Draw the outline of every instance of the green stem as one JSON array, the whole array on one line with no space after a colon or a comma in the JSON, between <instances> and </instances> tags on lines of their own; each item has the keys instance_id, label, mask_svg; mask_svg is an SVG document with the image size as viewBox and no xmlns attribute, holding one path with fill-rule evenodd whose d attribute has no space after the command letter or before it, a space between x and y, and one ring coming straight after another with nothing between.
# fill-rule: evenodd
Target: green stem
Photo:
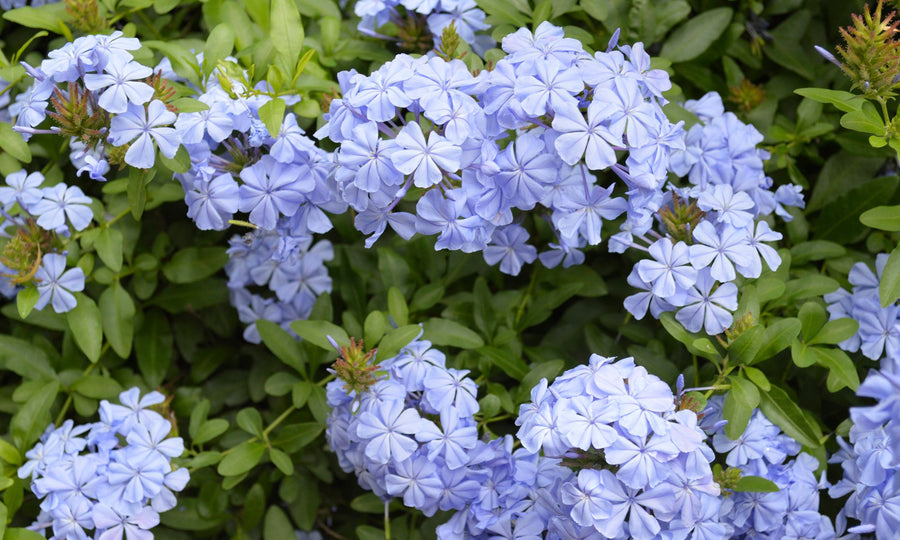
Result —
<instances>
[{"instance_id":1,"label":"green stem","mask_svg":"<svg viewBox=\"0 0 900 540\"><path fill-rule=\"evenodd\" d=\"M325 386L327 383L336 378L335 374L332 373L322 380L317 382L318 387L319 386Z\"/></svg>"},{"instance_id":2,"label":"green stem","mask_svg":"<svg viewBox=\"0 0 900 540\"><path fill-rule=\"evenodd\" d=\"M55 424L58 428L61 425L65 418L66 413L71 406L73 401L73 394L70 392L67 397L65 402L56 419ZM84 371L82 375L83 376L89 375L99 363L91 363ZM107 351L109 347L108 341L101 350L101 356Z\"/></svg>"},{"instance_id":3,"label":"green stem","mask_svg":"<svg viewBox=\"0 0 900 540\"><path fill-rule=\"evenodd\" d=\"M295 406L292 405L286 410L267 427L262 433L264 440L267 440L268 434L287 418L290 414L296 410Z\"/></svg>"},{"instance_id":4,"label":"green stem","mask_svg":"<svg viewBox=\"0 0 900 540\"><path fill-rule=\"evenodd\" d=\"M386 540L390 540L391 538L390 526L389 513L389 503L385 500L384 507L384 531Z\"/></svg>"},{"instance_id":5,"label":"green stem","mask_svg":"<svg viewBox=\"0 0 900 540\"><path fill-rule=\"evenodd\" d=\"M533 292L540 266L534 265L529 285L523 298L517 310L514 326L518 327L521 318L524 313L525 307L527 303L530 299Z\"/></svg>"}]
</instances>

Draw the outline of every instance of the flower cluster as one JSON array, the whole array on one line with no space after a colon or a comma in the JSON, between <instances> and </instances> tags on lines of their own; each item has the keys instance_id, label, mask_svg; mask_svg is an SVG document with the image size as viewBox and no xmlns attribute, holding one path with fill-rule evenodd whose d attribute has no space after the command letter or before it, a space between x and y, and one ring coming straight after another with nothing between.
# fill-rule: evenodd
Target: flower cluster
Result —
<instances>
[{"instance_id":1,"label":"flower cluster","mask_svg":"<svg viewBox=\"0 0 900 540\"><path fill-rule=\"evenodd\" d=\"M782 234L771 230L769 223L760 219L774 213L786 220L792 219L785 206L804 206L799 186L785 185L773 191L772 180L763 172L763 161L769 154L755 147L763 137L753 126L742 123L734 114L725 112L720 95L711 92L700 100L686 102L684 106L702 121L691 127L684 139L684 149L672 151L669 167L677 175L687 177L692 186L684 190L669 184L667 192L660 191L642 208L630 212L621 232L610 239L610 250L620 252L630 247L649 252L650 257L637 263L628 278L629 284L644 291L626 298L625 306L638 320L650 312L656 318L663 312L676 310L676 319L690 331L718 334L731 326L737 303L736 277L756 278L761 275L764 261L774 271L782 261L776 250L764 243L782 239Z\"/></svg>"},{"instance_id":2,"label":"flower cluster","mask_svg":"<svg viewBox=\"0 0 900 540\"><path fill-rule=\"evenodd\" d=\"M248 89L243 82L231 77L220 67L207 81L205 91L196 98L209 107L204 111L181 113L175 123L175 130L192 158L189 172L177 176L184 188L188 214L202 230L224 230L236 212L248 212L250 224L266 230L275 230L280 217L293 218L291 226L293 234L324 233L331 229L331 222L322 210L337 213L343 212L347 206L338 197L327 178L331 170L331 155L315 146L298 125L296 116L291 112L284 116L277 137L272 137L259 115L260 108L273 99L265 82ZM299 97L287 96L282 98L288 105L296 103Z\"/></svg>"},{"instance_id":3,"label":"flower cluster","mask_svg":"<svg viewBox=\"0 0 900 540\"><path fill-rule=\"evenodd\" d=\"M779 489L774 492L733 492L724 499L720 513L720 521L733 528L733 538L760 538L764 539L807 538L823 539L835 537L834 526L828 518L819 513L819 490L823 487L814 475L820 463L809 454L801 453L801 445L785 434L757 409L753 413L747 427L738 440L731 440L724 433L721 410L724 401L720 395L710 399L707 407L704 411L703 424L713 436L712 443L717 453L725 454L725 463L731 470L738 469L741 476L757 476L772 481Z\"/></svg>"},{"instance_id":4,"label":"flower cluster","mask_svg":"<svg viewBox=\"0 0 900 540\"><path fill-rule=\"evenodd\" d=\"M697 415L689 409L677 410L675 396L667 385L628 358L619 360L593 355L589 363L565 372L550 385L544 379L532 391L532 402L522 406L517 422L520 427L517 436L526 450L562 460L562 464L578 470L578 474L559 486L561 500L570 520L582 528L577 537L650 539L665 535L683 537L691 533L705 537L725 537L727 529L718 522L720 487L714 480L710 464L714 455L705 442L706 434L697 426Z\"/></svg>"},{"instance_id":5,"label":"flower cluster","mask_svg":"<svg viewBox=\"0 0 900 540\"><path fill-rule=\"evenodd\" d=\"M0 187L0 216L2 223L3 250L0 254L0 288L4 296L9 297L35 286L39 295L33 308L41 310L49 303L58 314L74 309L77 302L72 293L84 290L85 276L83 270L77 267L66 270L66 255L58 253L62 247L62 238L70 235L70 227L77 231L85 230L93 218L90 199L76 186L68 186L63 183L41 188L46 178L39 172L29 173L23 170L8 175L5 180L6 186Z\"/></svg>"},{"instance_id":6,"label":"flower cluster","mask_svg":"<svg viewBox=\"0 0 900 540\"><path fill-rule=\"evenodd\" d=\"M848 530L855 534L875 533L878 538L893 536L900 524L900 459L896 450L900 447L900 358L900 321L898 317L898 302L882 308L878 292L883 272L888 260L888 254L877 254L874 273L864 262L854 264L849 275L852 291L840 290L825 296L832 319L849 317L859 321L859 330L855 335L839 344L844 350L862 352L866 357L879 362L879 370L871 370L867 378L858 388L857 395L878 400L875 405L850 408L850 416L853 423L849 433L849 442L839 437L841 448L829 461L842 465L843 477L828 490L831 496L837 498L849 495L839 516L839 529L849 518L861 522Z\"/></svg>"},{"instance_id":7,"label":"flower cluster","mask_svg":"<svg viewBox=\"0 0 900 540\"><path fill-rule=\"evenodd\" d=\"M589 55L577 40L564 37L562 29L543 22L533 34L525 28L503 38L503 48L508 54L491 69L473 76L462 61L401 55L368 76L350 72L339 75L343 96L332 101L326 124L315 134L338 143L336 178L343 199L358 212L355 226L369 236L366 246L371 246L389 225L405 239L416 233L437 236L435 248L472 252L483 251L487 260L507 273L517 274L522 265L538 259L537 248L528 244L524 210L546 219L556 238L539 258L547 266L580 264L584 257L579 248L600 243L603 221L645 206L645 199L665 181L670 151L684 148L681 125L671 125L661 110L661 93L671 86L665 72L649 69L650 59L640 44ZM610 170L627 185L628 200L612 196L614 184L600 185L593 171ZM405 197L416 204L414 214L396 208ZM629 153L624 166L616 152Z\"/></svg>"},{"instance_id":8,"label":"flower cluster","mask_svg":"<svg viewBox=\"0 0 900 540\"><path fill-rule=\"evenodd\" d=\"M851 318L859 322L859 328L856 334L839 344L842 349L851 352L861 351L868 358L878 361L885 356L893 358L900 358L900 302L882 308L879 298L879 287L882 273L889 257L887 253L877 254L874 273L865 262L857 262L851 269L848 279L852 287L851 291L841 288L824 296L831 319Z\"/></svg>"},{"instance_id":9,"label":"flower cluster","mask_svg":"<svg viewBox=\"0 0 900 540\"><path fill-rule=\"evenodd\" d=\"M153 69L135 61L130 51L140 49L140 42L135 38L127 38L118 30L110 35L91 35L78 38L49 53L38 68L25 67L35 81L27 91L19 95L10 110L16 118L16 128L26 140L34 134L51 133L69 137L74 144L73 163L79 164L79 174L86 172L94 179L103 180L111 164L124 164L145 169L154 166L157 147L165 157L173 158L181 142L178 134L171 126L177 118L167 103L174 97L174 92ZM48 116L57 124L49 129L38 129Z\"/></svg>"},{"instance_id":10,"label":"flower cluster","mask_svg":"<svg viewBox=\"0 0 900 540\"><path fill-rule=\"evenodd\" d=\"M494 45L494 40L486 33L481 33L490 28L485 22L485 13L478 8L475 0L357 0L354 5L354 13L362 19L356 28L365 35L398 41L401 46L409 50L424 49L435 48L441 47L441 39L444 29L453 24L458 36L472 47L477 54L481 55ZM390 22L398 29L396 37L391 37L380 34L379 30Z\"/></svg>"},{"instance_id":11,"label":"flower cluster","mask_svg":"<svg viewBox=\"0 0 900 540\"><path fill-rule=\"evenodd\" d=\"M838 525L841 529L848 518L858 520L861 524L850 528L849 532L857 534L874 533L880 539L894 536L900 523L900 456L897 452L900 444L900 364L895 357L884 360L881 371L872 370L858 389L857 394L877 400L875 405L850 408L850 415L853 422L849 435L849 444L839 437L841 448L831 459L830 463L839 463L843 471L842 479L829 488L829 495L838 498L849 495L838 517Z\"/></svg>"},{"instance_id":12,"label":"flower cluster","mask_svg":"<svg viewBox=\"0 0 900 540\"><path fill-rule=\"evenodd\" d=\"M189 479L188 469L172 467L171 460L183 454L184 448L181 437L168 437L172 427L170 421L148 407L162 403L165 398L156 391L141 397L136 387L120 394L121 405L114 405L105 400L100 403L100 422L77 426L69 419L58 428L50 426L33 449L26 454L28 461L17 471L20 478L31 478L31 489L41 500L41 514L30 528L37 531L52 529L53 538L80 539L88 538L86 531L94 530L97 538L123 538L149 540L154 536L148 531L159 523L159 513L176 507L175 492L182 491Z\"/></svg>"},{"instance_id":13,"label":"flower cluster","mask_svg":"<svg viewBox=\"0 0 900 540\"><path fill-rule=\"evenodd\" d=\"M261 318L279 324L291 334L290 322L308 317L317 297L323 293L331 292L332 282L324 263L333 259L333 250L330 242L323 240L314 244L311 235L293 235L290 222L295 220L291 217L274 231L256 230L243 236L232 237L228 251L230 259L225 268L229 278L228 284L231 303L237 309L240 320L247 325L243 336L250 343L260 343L261 339L256 329L256 321ZM262 288L273 294L263 296L252 291L251 287Z\"/></svg>"}]
</instances>

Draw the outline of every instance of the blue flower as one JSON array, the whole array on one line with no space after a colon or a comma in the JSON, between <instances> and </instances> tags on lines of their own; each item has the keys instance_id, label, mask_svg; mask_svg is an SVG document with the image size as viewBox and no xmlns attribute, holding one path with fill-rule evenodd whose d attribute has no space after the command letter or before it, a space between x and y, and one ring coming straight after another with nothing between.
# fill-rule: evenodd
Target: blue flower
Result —
<instances>
[{"instance_id":1,"label":"blue flower","mask_svg":"<svg viewBox=\"0 0 900 540\"><path fill-rule=\"evenodd\" d=\"M488 264L494 265L499 262L501 271L510 275L518 275L524 263L532 263L537 257L537 251L535 247L527 244L528 234L524 228L518 225L509 225L504 227L496 229L492 235L490 244L483 251L483 257Z\"/></svg>"},{"instance_id":2,"label":"blue flower","mask_svg":"<svg viewBox=\"0 0 900 540\"><path fill-rule=\"evenodd\" d=\"M176 122L176 115L168 110L161 100L153 100L146 106L129 103L126 112L115 116L111 121L108 141L116 147L131 143L124 157L125 162L134 167L145 169L152 167L155 161L154 140L162 155L173 159L181 142L176 129L167 126Z\"/></svg>"},{"instance_id":3,"label":"blue flower","mask_svg":"<svg viewBox=\"0 0 900 540\"><path fill-rule=\"evenodd\" d=\"M402 173L413 175L414 183L417 187L426 188L439 183L443 179L443 172L453 172L459 169L462 151L459 146L453 144L435 132L430 132L427 142L420 126L416 123L406 124L397 136L395 140L398 147L390 156L394 167Z\"/></svg>"},{"instance_id":4,"label":"blue flower","mask_svg":"<svg viewBox=\"0 0 900 540\"><path fill-rule=\"evenodd\" d=\"M85 195L78 186L68 186L61 183L43 190L43 198L30 207L30 212L38 217L37 224L46 230L55 231L66 228L65 223L66 217L71 222L74 229L80 231L86 228L90 223L93 217L93 212L90 207L91 199Z\"/></svg>"},{"instance_id":5,"label":"blue flower","mask_svg":"<svg viewBox=\"0 0 900 540\"><path fill-rule=\"evenodd\" d=\"M229 221L240 206L239 187L237 183L229 173L222 173L209 180L202 178L195 179L191 188L185 191L185 202L188 206L187 215L195 221L200 230L224 230L227 226Z\"/></svg>"},{"instance_id":6,"label":"blue flower","mask_svg":"<svg viewBox=\"0 0 900 540\"><path fill-rule=\"evenodd\" d=\"M250 222L266 229L274 229L279 215L293 216L305 200L305 194L315 188L314 178L300 176L297 166L280 163L270 156L266 155L258 162L242 170L240 176L243 183L239 190L240 201L239 210L250 213Z\"/></svg>"},{"instance_id":7,"label":"blue flower","mask_svg":"<svg viewBox=\"0 0 900 540\"><path fill-rule=\"evenodd\" d=\"M83 270L79 267L75 267L66 271L66 256L51 253L44 255L40 266L35 275L39 297L34 309L42 310L48 303L51 303L55 312L60 313L69 311L75 307L77 302L72 292L79 292L84 289L85 277Z\"/></svg>"},{"instance_id":8,"label":"blue flower","mask_svg":"<svg viewBox=\"0 0 900 540\"><path fill-rule=\"evenodd\" d=\"M721 333L732 325L733 319L732 311L737 309L737 287L732 283L724 283L713 289L716 282L707 268L698 272L697 280L694 286L687 290L683 302L683 307L676 314L676 318L689 332L698 332L703 328L708 335L715 335Z\"/></svg>"},{"instance_id":9,"label":"blue flower","mask_svg":"<svg viewBox=\"0 0 900 540\"><path fill-rule=\"evenodd\" d=\"M129 104L142 105L151 100L155 92L151 86L138 80L152 76L153 69L133 61L123 55L115 55L110 57L104 69L106 74L85 74L84 83L87 89L95 91L105 88L107 89L99 96L98 105L110 113L123 113L127 111Z\"/></svg>"}]
</instances>

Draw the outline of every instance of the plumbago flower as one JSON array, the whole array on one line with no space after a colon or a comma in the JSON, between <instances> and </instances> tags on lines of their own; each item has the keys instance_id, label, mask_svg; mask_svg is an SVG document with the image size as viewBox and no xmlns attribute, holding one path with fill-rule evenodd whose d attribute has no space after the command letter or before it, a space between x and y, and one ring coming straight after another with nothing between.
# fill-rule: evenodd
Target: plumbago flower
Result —
<instances>
[{"instance_id":1,"label":"plumbago flower","mask_svg":"<svg viewBox=\"0 0 900 540\"><path fill-rule=\"evenodd\" d=\"M21 479L31 478L31 491L41 500L41 513L30 528L45 535L52 531L53 538L87 538L92 530L95 538L123 538L147 540L154 538L150 530L160 522L159 514L177 506L174 492L182 491L189 479L187 468L174 468L171 462L185 451L181 437L169 437L172 427L171 421L147 407L162 404L166 398L157 392L152 392L141 398L137 387L119 394L122 405L114 405L105 400L100 403L100 422L77 426L69 419L58 428L51 424L34 447L26 453L27 462L19 468L18 474Z\"/></svg>"},{"instance_id":2,"label":"plumbago flower","mask_svg":"<svg viewBox=\"0 0 900 540\"><path fill-rule=\"evenodd\" d=\"M579 249L602 242L605 223L629 211L631 197L639 197L633 208L645 208L644 200L665 181L670 151L684 148L680 124L671 124L662 112L659 92L670 87L663 72L647 71L648 58L640 46L588 55L578 41L564 37L562 29L543 22L533 34L524 28L502 40L507 55L491 70L472 75L461 60L426 55L419 58L400 55L368 76L346 71L339 76L343 97L332 101L325 125L315 134L339 144L334 175L341 198L357 212L356 227L369 236L366 245L371 246L389 226L406 239L416 233L438 236L435 248L483 253L488 263L501 265L501 271L518 274L523 264L537 260L537 248L527 243L534 230L523 212L532 212L550 223L554 237L541 259L546 265L574 264L581 259ZM609 172L622 182L627 199L615 195ZM608 170L602 182L596 174ZM633 159L635 151L646 157ZM618 163L627 154L626 164Z\"/></svg>"},{"instance_id":3,"label":"plumbago flower","mask_svg":"<svg viewBox=\"0 0 900 540\"><path fill-rule=\"evenodd\" d=\"M487 442L478 438L474 415L478 413L477 386L461 371L446 367L446 357L425 341L415 340L394 357L373 362L372 352L364 353L360 344L344 348L334 370L338 377L327 386L328 404L333 407L326 436L344 471L355 472L361 485L385 500L402 496L404 504L431 515L438 510L457 510L450 520L436 529L439 538L681 538L693 534L699 538L725 538L731 529L718 520L722 501L709 464L713 456L692 410L676 410L675 397L668 386L629 359L618 360L593 355L589 364L567 371L550 386L544 378L532 391L532 402L522 406L517 422L522 448L514 451L510 435Z\"/></svg>"},{"instance_id":4,"label":"plumbago flower","mask_svg":"<svg viewBox=\"0 0 900 540\"><path fill-rule=\"evenodd\" d=\"M839 437L840 450L832 456L830 462L840 464L843 474L839 481L829 488L829 495L834 498L847 497L837 521L838 529L850 524L849 532L855 534L875 534L878 538L894 536L900 524L900 456L897 451L900 446L900 325L897 303L882 307L877 293L889 255L877 254L874 273L866 263L855 263L849 274L852 291L840 290L825 296L832 319L849 317L859 322L858 332L838 345L846 351L861 351L863 355L878 362L878 369L871 369L867 377L857 390L857 395L876 400L876 404L850 408L850 417L853 422L848 435L849 440Z\"/></svg>"},{"instance_id":5,"label":"plumbago flower","mask_svg":"<svg viewBox=\"0 0 900 540\"><path fill-rule=\"evenodd\" d=\"M111 164L126 165L146 169L154 166L157 148L166 158L173 158L181 142L180 134L170 126L177 120L171 104L175 94L160 74L136 61L130 51L140 49L139 39L126 37L117 31L110 35L92 35L80 37L51 52L39 67L26 66L26 70L35 80L30 89L19 96L11 109L15 117L15 128L27 141L33 134L46 133L69 137L73 148L70 158L80 173L87 172L92 179L104 181ZM39 128L51 116L56 125L49 129Z\"/></svg>"},{"instance_id":6,"label":"plumbago flower","mask_svg":"<svg viewBox=\"0 0 900 540\"><path fill-rule=\"evenodd\" d=\"M884 357L893 358L900 357L900 303L896 302L885 307L881 305L878 292L882 274L889 257L887 253L877 254L875 265L875 273L865 262L857 262L851 269L848 279L852 287L851 291L841 288L824 296L831 319L848 318L856 320L859 324L858 331L848 339L838 344L842 349L851 352L859 351L868 358L877 361Z\"/></svg>"},{"instance_id":7,"label":"plumbago flower","mask_svg":"<svg viewBox=\"0 0 900 540\"><path fill-rule=\"evenodd\" d=\"M6 186L0 187L0 233L8 239L0 252L0 293L7 297L31 293L31 305L40 311L50 304L56 313L68 312L76 306L77 300L72 293L84 290L85 273L77 267L66 270L66 258L63 239L71 234L72 230L81 231L88 227L93 218L92 200L83 193L79 187L59 183L49 187L41 187L45 180L41 173L22 170L6 175Z\"/></svg>"},{"instance_id":8,"label":"plumbago flower","mask_svg":"<svg viewBox=\"0 0 900 540\"><path fill-rule=\"evenodd\" d=\"M835 531L831 520L819 513L819 491L825 488L824 475L821 482L814 474L819 467L819 461L801 450L801 445L785 434L758 409L754 411L746 429L738 440L731 440L725 435L722 414L724 399L720 395L709 399L707 407L703 412L702 426L712 437L713 447L728 467L723 474L725 486L729 493L720 510L720 520L732 528L734 538L758 538L769 539L798 538L835 539ZM729 492L735 486L731 482L748 475L761 477L771 481L779 488L777 492Z\"/></svg>"},{"instance_id":9,"label":"plumbago flower","mask_svg":"<svg viewBox=\"0 0 900 540\"><path fill-rule=\"evenodd\" d=\"M610 249L620 253L631 247L648 252L651 259L639 260L628 279L629 284L644 291L626 298L625 307L639 320L649 311L657 318L666 311L675 311L675 318L689 331L719 334L732 325L737 302L736 278L759 278L764 264L773 271L780 266L781 260L776 250L766 243L782 239L781 233L773 231L766 219L774 213L786 221L792 219L785 206L804 206L799 186L787 185L773 190L772 180L764 175L763 162L769 155L755 147L763 138L752 126L742 123L731 113L726 113L719 95L711 92L698 101L688 101L684 106L701 120L684 135L684 147L672 151L666 166L678 176L687 177L692 186L686 190L670 183L648 199L643 208L631 208L619 233L610 238Z\"/></svg>"},{"instance_id":10,"label":"plumbago flower","mask_svg":"<svg viewBox=\"0 0 900 540\"><path fill-rule=\"evenodd\" d=\"M411 52L416 52L420 49L424 52L434 47L439 49L444 29L453 24L459 38L470 46L477 54L482 55L496 43L485 31L491 29L485 22L486 15L477 5L476 0L357 0L354 4L354 13L362 19L357 26L358 30L365 35L399 42L400 46ZM393 37L379 33L390 22L397 30L397 35Z\"/></svg>"}]
</instances>

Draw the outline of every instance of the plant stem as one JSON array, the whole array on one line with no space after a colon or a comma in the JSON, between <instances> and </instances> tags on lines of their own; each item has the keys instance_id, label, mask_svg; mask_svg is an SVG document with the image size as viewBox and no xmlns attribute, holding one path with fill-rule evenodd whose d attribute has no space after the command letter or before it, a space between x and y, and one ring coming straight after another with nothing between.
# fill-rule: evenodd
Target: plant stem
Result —
<instances>
[{"instance_id":1,"label":"plant stem","mask_svg":"<svg viewBox=\"0 0 900 540\"><path fill-rule=\"evenodd\" d=\"M384 507L384 531L386 540L390 540L391 538L390 528L389 513L389 503L385 500Z\"/></svg>"}]
</instances>

